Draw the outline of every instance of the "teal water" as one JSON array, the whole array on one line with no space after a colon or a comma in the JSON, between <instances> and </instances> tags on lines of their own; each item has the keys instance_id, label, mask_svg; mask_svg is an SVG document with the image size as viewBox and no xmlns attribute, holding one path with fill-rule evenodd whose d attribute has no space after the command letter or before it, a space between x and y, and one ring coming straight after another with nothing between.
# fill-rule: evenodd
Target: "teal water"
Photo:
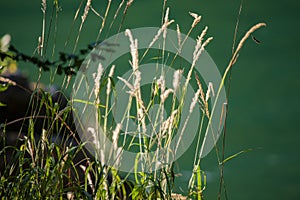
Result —
<instances>
[{"instance_id":1,"label":"teal water","mask_svg":"<svg viewBox=\"0 0 300 200\"><path fill-rule=\"evenodd\" d=\"M250 39L240 53L239 59L233 69L229 100L229 114L228 119L225 156L229 156L244 149L253 148L257 150L243 154L227 163L224 170L224 175L228 199L290 199L300 199L300 159L298 147L300 139L299 129L298 129L300 109L299 103L300 93L300 85L299 46L300 38L299 15L300 1L289 0L282 2L252 0L244 2L238 34L239 40L248 28L258 22L266 22L267 26L254 34L262 43L258 45ZM167 3L171 10L169 15L180 25L183 32L187 32L192 20L187 11L197 12L204 17L199 28L191 36L195 38L205 24L209 26L208 34L214 37L213 41L207 48L222 73L228 63L231 51L234 30L240 2L236 0L228 2L213 0L209 1L191 0L184 1L174 0ZM37 39L41 32L41 26L42 20L40 8L40 2L12 1L2 1L0 8L0 35L7 33L12 34L12 43L19 49L28 54L32 54L37 46ZM128 28L135 28L145 26L156 26L160 24L162 2L157 0L151 1L135 1L129 11L123 27ZM205 193L206 199L216 199L219 181L219 172L215 153L213 150L202 162L202 169L207 172L208 181ZM59 14L57 49L63 49L64 43L71 26L73 15L80 1L74 1L72 5L66 2L61 2L62 10ZM96 38L99 25L95 16L90 15L84 27L78 46L83 47ZM189 174L192 148L180 160L179 165L183 177L178 178L181 182L183 190ZM25 65L21 66L34 80L37 72L34 68ZM93 1L94 6L104 12L104 1ZM70 41L74 41L79 23L76 23ZM65 49L66 53L72 51L72 44Z\"/></svg>"}]
</instances>

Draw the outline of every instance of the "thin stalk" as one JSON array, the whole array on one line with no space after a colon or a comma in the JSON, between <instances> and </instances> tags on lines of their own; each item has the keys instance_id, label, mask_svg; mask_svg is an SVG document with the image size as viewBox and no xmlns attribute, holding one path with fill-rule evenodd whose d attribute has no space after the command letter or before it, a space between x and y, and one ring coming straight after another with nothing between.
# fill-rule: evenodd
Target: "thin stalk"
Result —
<instances>
[{"instance_id":1,"label":"thin stalk","mask_svg":"<svg viewBox=\"0 0 300 200\"><path fill-rule=\"evenodd\" d=\"M203 151L204 147L207 137L211 124L212 117L213 117L217 102L219 98L221 91L224 86L225 79L226 79L229 72L236 61L240 51L245 42L250 36L253 32L262 27L267 25L264 23L258 23L248 30L244 36L240 41L224 73L220 83L212 109L210 118L209 119L206 132L204 137L203 144L200 151L200 158L201 158Z\"/></svg>"},{"instance_id":2,"label":"thin stalk","mask_svg":"<svg viewBox=\"0 0 300 200\"><path fill-rule=\"evenodd\" d=\"M226 142L225 142L227 130L227 123L228 107L229 109L228 104L230 93L230 89L232 74L232 70L230 70L229 79L228 77L227 86L228 87L227 94L227 102L225 106L225 116L223 133L222 148L222 155L221 159L222 163L220 167L220 182L219 186L218 199L220 200L222 191L222 186L224 182L224 164L223 162L225 158L225 148ZM234 54L234 50L236 42L237 32L238 32L239 22L243 5L243 0L242 0L240 5L239 12L237 18L234 34L232 49L232 55ZM227 194L227 192L224 183L224 186L225 198L228 199Z\"/></svg>"},{"instance_id":3,"label":"thin stalk","mask_svg":"<svg viewBox=\"0 0 300 200\"><path fill-rule=\"evenodd\" d=\"M97 36L96 41L98 41L103 30L105 25L109 10L110 10L111 2L113 0L108 0L108 4L106 8L105 14L103 18L102 23Z\"/></svg>"}]
</instances>

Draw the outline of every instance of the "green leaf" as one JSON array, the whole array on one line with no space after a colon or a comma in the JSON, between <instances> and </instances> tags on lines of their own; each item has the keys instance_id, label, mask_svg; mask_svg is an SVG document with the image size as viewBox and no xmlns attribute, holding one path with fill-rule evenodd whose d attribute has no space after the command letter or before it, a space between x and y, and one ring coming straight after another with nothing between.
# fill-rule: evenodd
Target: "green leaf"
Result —
<instances>
[{"instance_id":1,"label":"green leaf","mask_svg":"<svg viewBox=\"0 0 300 200\"><path fill-rule=\"evenodd\" d=\"M0 92L3 92L7 90L9 86L9 84L0 84Z\"/></svg>"},{"instance_id":2,"label":"green leaf","mask_svg":"<svg viewBox=\"0 0 300 200\"><path fill-rule=\"evenodd\" d=\"M231 156L230 156L222 161L220 164L220 165L224 164L228 161L240 155L241 154L249 152L253 150L252 148L248 148L250 149L246 149L234 154Z\"/></svg>"}]
</instances>

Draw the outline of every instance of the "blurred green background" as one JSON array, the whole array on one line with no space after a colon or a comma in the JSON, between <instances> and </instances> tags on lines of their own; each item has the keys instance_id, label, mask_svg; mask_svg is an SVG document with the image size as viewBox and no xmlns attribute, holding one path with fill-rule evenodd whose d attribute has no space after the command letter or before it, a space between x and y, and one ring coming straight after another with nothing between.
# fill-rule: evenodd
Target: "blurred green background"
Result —
<instances>
[{"instance_id":1,"label":"blurred green background","mask_svg":"<svg viewBox=\"0 0 300 200\"><path fill-rule=\"evenodd\" d=\"M254 36L262 42L258 45L251 40L247 41L232 72L232 76L229 100L229 109L225 155L229 156L241 150L251 148L257 149L233 159L225 165L224 175L228 199L291 199L300 199L300 153L299 149L300 133L298 129L300 109L300 70L299 59L300 29L298 20L300 19L300 1L292 0L276 2L269 0L244 1L237 38L241 38L247 29L259 22L266 22L268 26L256 32ZM241 1L237 0L226 1L210 0L173 0L166 3L170 9L170 18L180 25L182 32L186 33L193 19L187 12L191 11L204 16L198 29L191 34L195 39L204 25L209 25L208 35L213 36L215 40L206 48L222 73L229 62L233 40L235 26ZM0 4L0 36L9 33L12 37L12 44L24 53L32 55L37 46L38 37L41 33L42 16L40 1L24 1L18 0L8 1L2 0ZM123 28L132 28L152 26L160 26L161 20L162 0L136 0L129 9ZM58 20L56 56L59 51L72 52L79 25L80 19L75 23L74 28L70 35L69 45L64 49L64 44L70 31L75 12L81 1L59 1L61 9ZM216 199L219 185L219 170L214 150L202 161L202 169L207 172L208 180L207 187L204 194L207 199ZM78 44L78 48L84 48L96 39L101 20L90 12ZM183 190L191 169L187 164L190 159L188 153L180 159L179 166L183 176L178 178L182 185ZM36 79L37 71L35 67L21 63L19 67L29 75L32 80ZM95 0L91 3L95 9L99 9L101 14L105 12L106 1ZM48 5L46 27L49 27L52 2L48 1ZM113 8L116 8L120 1L113 1ZM47 55L51 55L50 49Z\"/></svg>"}]
</instances>

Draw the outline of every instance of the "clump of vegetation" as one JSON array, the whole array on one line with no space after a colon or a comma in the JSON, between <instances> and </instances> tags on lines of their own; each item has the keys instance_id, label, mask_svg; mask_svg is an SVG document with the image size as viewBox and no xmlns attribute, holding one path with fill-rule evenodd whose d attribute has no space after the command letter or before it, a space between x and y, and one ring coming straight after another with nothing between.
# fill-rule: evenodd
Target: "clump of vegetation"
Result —
<instances>
[{"instance_id":1,"label":"clump of vegetation","mask_svg":"<svg viewBox=\"0 0 300 200\"><path fill-rule=\"evenodd\" d=\"M1 120L1 147L0 154L1 170L0 195L5 199L141 199L204 199L203 192L206 186L206 176L201 167L201 147L200 135L195 153L193 171L189 181L188 190L181 194L174 191L174 181L175 177L174 166L169 156L154 160L148 157L144 157L146 164L140 171L135 163L130 173L120 173L117 168L106 165L105 160L93 155L86 149L87 141L81 141L77 132L78 128L74 122L77 110L73 108L74 103L63 90L43 87L39 80L33 85L25 81L15 74L17 63L22 61L38 66L40 73L49 70L54 72L55 76L65 76L64 82L61 88L67 87L70 82L84 63L84 58L101 42L96 42L76 53L78 41L87 16L91 11L100 16L102 23L96 41L98 41L105 27L110 29L118 16L122 19L118 29L120 33L127 12L133 1L122 1L114 12L114 17L110 18L108 14L112 6L109 0L104 14L98 13L93 9L91 0L87 0L85 6L80 5L74 18L74 22L82 11L80 26L72 54L60 52L58 60L52 60L46 57L45 52L46 43L45 36L46 30L45 26L47 6L47 1L43 0L42 5L43 23L38 48L38 55L34 56L24 54L9 44L9 36L4 36L1 42L0 61L1 66L0 77L0 98L19 91L25 92L21 99L23 107L19 109L19 115L9 119L8 115L16 108L5 97L1 100L1 108L5 114ZM206 38L207 26L202 32L197 39L193 54L193 61L191 65L175 70L173 76L172 88L166 88L166 72L162 72L152 83L150 99L146 102L142 95L140 61L147 56L159 63L165 64L168 60L174 63L185 43L185 38L181 38L180 28L177 24L179 52L171 59L165 50L163 45L166 39L166 32L174 21L169 19L169 10L164 3L161 27L141 57L138 53L138 42L129 29L125 31L130 43L130 66L132 70L132 79L128 80L114 75L114 69L119 66L115 65L105 72L100 62L91 90L95 101L81 103L92 105L97 110L95 118L97 123L101 124L105 132L110 132L114 150L119 150L118 144L126 141L126 131L121 131L121 125L114 122L110 115L114 112L114 107L111 103L110 95L116 96L116 81L120 81L129 93L129 101L128 108L124 114L124 121L132 119L136 121L137 129L131 138L132 142L126 145L126 149L137 148L138 155L151 151L155 152L165 148L176 154L178 146L172 149L170 142L179 125L180 120L185 120L183 124L188 122L190 114L196 109L200 109L202 114L200 134L209 128L215 107L214 102L210 102L210 98L213 94L218 99L229 72L236 61L242 47L254 31L266 24L259 23L248 30L235 49L215 94L212 86L205 86L195 71L195 66L201 54L213 38ZM192 102L185 102L184 98L189 84L192 79L196 82L196 91ZM151 44L157 42L159 36L163 38L162 49L156 54L151 54ZM190 13L194 19L191 23L191 27L186 36L187 38L200 21L201 17L194 13ZM149 109L156 104L159 105L155 118L150 118ZM186 119L181 118L184 105L188 105L189 111ZM153 137L145 137L148 123L152 127ZM59 1L55 0L53 6L53 12L59 12ZM220 167L234 156L227 158L219 158ZM92 127L83 126L81 128L96 132ZM167 105L170 109L166 115L163 110ZM178 90L182 96L177 100L176 95ZM91 145L97 148L97 141ZM157 162L162 165L156 168ZM182 141L179 136L178 144Z\"/></svg>"}]
</instances>

